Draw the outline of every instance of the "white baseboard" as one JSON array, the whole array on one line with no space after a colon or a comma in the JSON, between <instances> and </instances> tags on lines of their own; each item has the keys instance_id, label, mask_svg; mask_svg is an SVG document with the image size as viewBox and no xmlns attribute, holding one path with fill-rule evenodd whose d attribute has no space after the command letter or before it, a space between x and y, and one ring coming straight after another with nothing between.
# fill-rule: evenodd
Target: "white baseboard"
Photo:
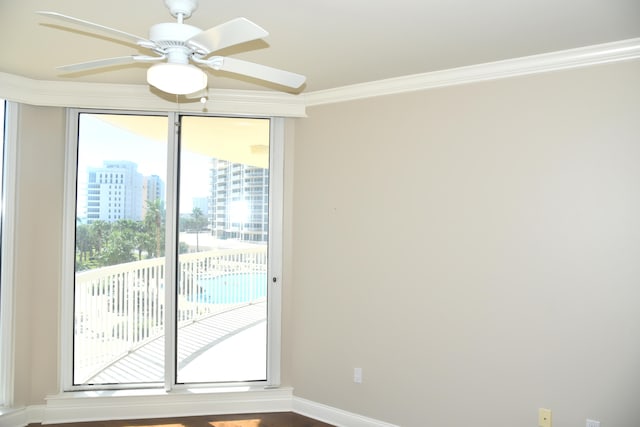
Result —
<instances>
[{"instance_id":1,"label":"white baseboard","mask_svg":"<svg viewBox=\"0 0 640 427\"><path fill-rule=\"evenodd\" d=\"M0 413L0 427L8 427L23 426L28 424L27 417L27 409L25 408L13 409L3 410Z\"/></svg>"},{"instance_id":2,"label":"white baseboard","mask_svg":"<svg viewBox=\"0 0 640 427\"><path fill-rule=\"evenodd\" d=\"M0 427L21 427L33 423L39 423L42 418L42 416L44 409L44 405L32 405L34 406L6 409L0 409Z\"/></svg>"},{"instance_id":3,"label":"white baseboard","mask_svg":"<svg viewBox=\"0 0 640 427\"><path fill-rule=\"evenodd\" d=\"M207 415L276 412L293 412L341 427L399 427L394 425L294 396L292 388L221 391L200 390L196 389L169 393L145 390L137 393L124 391L67 393L47 397L47 405L33 405L26 407L0 411L0 427L23 427L33 423L50 424L109 420L142 419Z\"/></svg>"},{"instance_id":4,"label":"white baseboard","mask_svg":"<svg viewBox=\"0 0 640 427\"><path fill-rule=\"evenodd\" d=\"M292 403L292 411L339 427L398 427L398 426L356 414L325 405L294 396Z\"/></svg>"}]
</instances>

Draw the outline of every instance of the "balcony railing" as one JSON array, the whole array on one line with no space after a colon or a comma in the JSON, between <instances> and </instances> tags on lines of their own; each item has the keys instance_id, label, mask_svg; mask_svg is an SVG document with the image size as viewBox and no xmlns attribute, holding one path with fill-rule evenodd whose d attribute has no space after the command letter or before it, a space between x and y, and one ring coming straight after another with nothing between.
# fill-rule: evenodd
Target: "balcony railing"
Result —
<instances>
[{"instance_id":1,"label":"balcony railing","mask_svg":"<svg viewBox=\"0 0 640 427\"><path fill-rule=\"evenodd\" d=\"M112 362L150 341L164 334L165 318L165 258L156 258L106 267L77 273L75 284L74 383L83 383ZM220 250L179 255L177 274L177 314L178 328L208 316L236 307L266 299L267 275L267 246L255 248Z\"/></svg>"}]
</instances>

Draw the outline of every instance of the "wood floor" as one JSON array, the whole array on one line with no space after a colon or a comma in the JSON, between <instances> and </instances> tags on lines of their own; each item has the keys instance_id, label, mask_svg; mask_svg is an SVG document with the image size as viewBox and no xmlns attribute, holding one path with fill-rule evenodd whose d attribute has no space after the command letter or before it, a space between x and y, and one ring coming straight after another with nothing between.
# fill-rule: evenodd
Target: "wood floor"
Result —
<instances>
[{"instance_id":1,"label":"wood floor","mask_svg":"<svg viewBox=\"0 0 640 427\"><path fill-rule=\"evenodd\" d=\"M57 424L54 427L333 427L332 425L290 412L283 412L279 413L265 413L253 414L199 416L175 418L166 418L135 420L121 420L77 423ZM31 424L27 427L40 427L40 424Z\"/></svg>"}]
</instances>

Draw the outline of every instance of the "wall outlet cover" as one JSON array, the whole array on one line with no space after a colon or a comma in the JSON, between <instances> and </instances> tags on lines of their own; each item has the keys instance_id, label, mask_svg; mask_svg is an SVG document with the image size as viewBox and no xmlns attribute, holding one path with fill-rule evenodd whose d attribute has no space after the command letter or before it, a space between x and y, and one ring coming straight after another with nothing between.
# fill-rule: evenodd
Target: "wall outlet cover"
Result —
<instances>
[{"instance_id":1,"label":"wall outlet cover","mask_svg":"<svg viewBox=\"0 0 640 427\"><path fill-rule=\"evenodd\" d=\"M538 412L538 426L541 427L552 427L551 409L540 408Z\"/></svg>"},{"instance_id":2,"label":"wall outlet cover","mask_svg":"<svg viewBox=\"0 0 640 427\"><path fill-rule=\"evenodd\" d=\"M362 368L354 368L354 374L353 379L354 383L358 383L358 384L362 383Z\"/></svg>"}]
</instances>

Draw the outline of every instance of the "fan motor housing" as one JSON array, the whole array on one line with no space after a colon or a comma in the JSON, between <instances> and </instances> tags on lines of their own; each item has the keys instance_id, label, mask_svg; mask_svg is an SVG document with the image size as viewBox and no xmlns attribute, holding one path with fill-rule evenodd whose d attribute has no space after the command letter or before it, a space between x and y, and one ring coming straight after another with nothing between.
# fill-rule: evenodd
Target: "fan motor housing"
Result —
<instances>
[{"instance_id":1,"label":"fan motor housing","mask_svg":"<svg viewBox=\"0 0 640 427\"><path fill-rule=\"evenodd\" d=\"M169 23L159 23L161 24L156 24L151 27L149 33L149 39L161 45L161 42L179 42L183 43L201 32L201 29L187 24Z\"/></svg>"}]
</instances>

